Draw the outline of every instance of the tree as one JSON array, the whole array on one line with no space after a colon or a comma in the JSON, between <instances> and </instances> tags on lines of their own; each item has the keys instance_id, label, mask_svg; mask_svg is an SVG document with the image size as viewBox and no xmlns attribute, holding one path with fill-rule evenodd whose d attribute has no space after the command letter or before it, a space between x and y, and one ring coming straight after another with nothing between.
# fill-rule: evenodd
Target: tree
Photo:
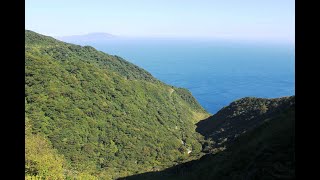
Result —
<instances>
[{"instance_id":1,"label":"tree","mask_svg":"<svg viewBox=\"0 0 320 180\"><path fill-rule=\"evenodd\" d=\"M64 179L64 173L63 175L64 167L64 160L63 156L58 154L56 150L52 148L52 147L48 140L44 137L40 135L36 135L29 133L31 134L26 134L25 143L26 144L25 149L25 166L26 176L29 175L34 176L38 176L42 177L46 179Z\"/></svg>"}]
</instances>

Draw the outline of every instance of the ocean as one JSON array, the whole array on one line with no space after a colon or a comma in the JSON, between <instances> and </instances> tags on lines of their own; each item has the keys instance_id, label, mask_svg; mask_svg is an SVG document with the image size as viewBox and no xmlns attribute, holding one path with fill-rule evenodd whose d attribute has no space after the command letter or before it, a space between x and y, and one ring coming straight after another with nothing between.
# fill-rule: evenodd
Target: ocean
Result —
<instances>
[{"instance_id":1,"label":"ocean","mask_svg":"<svg viewBox=\"0 0 320 180\"><path fill-rule=\"evenodd\" d=\"M86 43L99 50L113 55L117 55L141 67L149 72L155 77L168 84L189 89L198 102L210 113L214 114L223 107L240 98L247 97L255 97L272 98L295 95L295 49L294 44L232 41L228 40L200 39L156 38L113 38L108 41L96 43Z\"/></svg>"}]
</instances>

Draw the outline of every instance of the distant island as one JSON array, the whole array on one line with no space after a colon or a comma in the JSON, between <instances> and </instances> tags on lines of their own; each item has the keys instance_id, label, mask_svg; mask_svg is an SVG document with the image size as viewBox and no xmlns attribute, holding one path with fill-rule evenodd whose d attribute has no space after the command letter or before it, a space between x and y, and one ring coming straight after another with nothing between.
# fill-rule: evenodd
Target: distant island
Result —
<instances>
[{"instance_id":1,"label":"distant island","mask_svg":"<svg viewBox=\"0 0 320 180\"><path fill-rule=\"evenodd\" d=\"M78 43L95 42L102 42L110 39L113 38L118 37L112 34L101 32L94 32L96 33L91 33L80 35L61 36L56 36L55 38L59 40L71 43Z\"/></svg>"},{"instance_id":2,"label":"distant island","mask_svg":"<svg viewBox=\"0 0 320 180\"><path fill-rule=\"evenodd\" d=\"M242 179L295 179L295 96L282 97L269 99L253 97L245 97L234 101L214 114L207 113L188 89L172 86L157 79L147 71L118 56L105 53L90 46L82 46L63 42L26 29L25 34L25 179L82 179L95 180L99 179L120 180L150 179L155 180ZM96 37L107 37L98 33Z\"/></svg>"}]
</instances>

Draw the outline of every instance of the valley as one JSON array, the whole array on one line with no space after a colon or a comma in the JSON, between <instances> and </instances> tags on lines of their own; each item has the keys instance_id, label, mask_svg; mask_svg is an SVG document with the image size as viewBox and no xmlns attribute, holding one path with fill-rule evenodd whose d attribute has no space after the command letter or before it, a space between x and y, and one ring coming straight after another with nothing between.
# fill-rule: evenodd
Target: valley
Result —
<instances>
[{"instance_id":1,"label":"valley","mask_svg":"<svg viewBox=\"0 0 320 180\"><path fill-rule=\"evenodd\" d=\"M214 179L251 179L265 177L272 179L294 177L294 142L295 96L268 99L264 98L247 97L236 100L213 115L207 112L187 89L169 85L153 77L150 73L118 56L107 54L90 46L83 46L62 42L51 37L25 30L25 79L26 153L26 178L42 176L46 179Z\"/></svg>"}]
</instances>

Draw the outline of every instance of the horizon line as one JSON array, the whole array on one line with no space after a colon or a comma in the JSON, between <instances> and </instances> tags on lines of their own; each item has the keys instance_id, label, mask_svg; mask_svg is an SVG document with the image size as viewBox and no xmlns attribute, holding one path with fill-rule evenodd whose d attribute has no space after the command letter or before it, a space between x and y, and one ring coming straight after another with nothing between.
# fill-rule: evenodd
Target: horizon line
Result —
<instances>
[{"instance_id":1,"label":"horizon line","mask_svg":"<svg viewBox=\"0 0 320 180\"><path fill-rule=\"evenodd\" d=\"M34 31L34 32L55 38L62 38L76 36L84 36L92 34L98 34L98 33L111 35L112 36L108 38L114 39L114 38L118 39L127 38L133 39L137 38L141 38L168 39L189 39L210 40L217 40L236 41L257 42L266 42L272 43L270 42L278 43L295 44L295 37L291 38L278 37L274 36L237 36L228 34L212 35L204 36L198 35L183 35L163 34L159 34L149 35L151 34L143 35L123 35L111 33L100 31L89 32L80 34L64 35L55 35L47 33L40 33L34 30L28 29L24 29L27 30Z\"/></svg>"}]
</instances>

